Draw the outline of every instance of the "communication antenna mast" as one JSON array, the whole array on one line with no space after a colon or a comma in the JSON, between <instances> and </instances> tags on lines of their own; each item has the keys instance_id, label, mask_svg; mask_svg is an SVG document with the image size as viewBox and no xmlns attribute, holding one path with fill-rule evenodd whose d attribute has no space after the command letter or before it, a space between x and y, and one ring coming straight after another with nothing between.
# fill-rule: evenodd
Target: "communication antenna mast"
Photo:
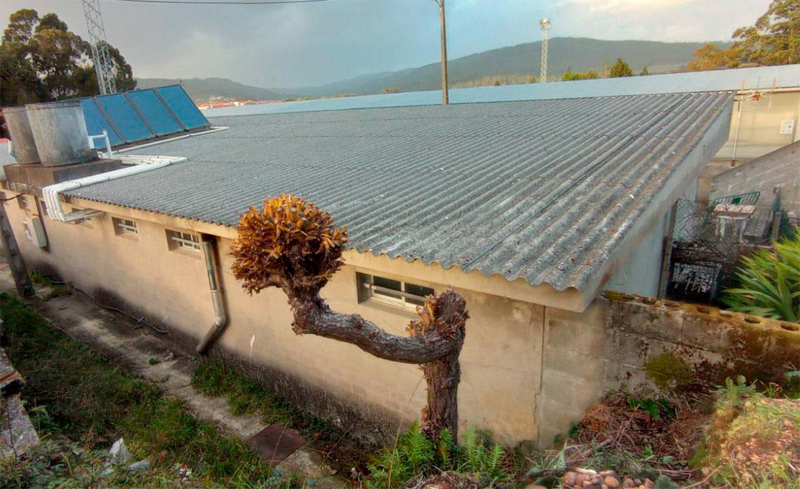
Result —
<instances>
[{"instance_id":1,"label":"communication antenna mast","mask_svg":"<svg viewBox=\"0 0 800 489\"><path fill-rule=\"evenodd\" d=\"M548 51L548 32L552 26L549 18L542 18L540 22L542 38L541 51L540 80L541 83L546 83L547 79Z\"/></svg>"},{"instance_id":2,"label":"communication antenna mast","mask_svg":"<svg viewBox=\"0 0 800 489\"><path fill-rule=\"evenodd\" d=\"M116 89L113 71L113 67L107 43L103 20L99 0L82 0L83 8L86 20L96 75L101 94L106 94L115 93Z\"/></svg>"}]
</instances>

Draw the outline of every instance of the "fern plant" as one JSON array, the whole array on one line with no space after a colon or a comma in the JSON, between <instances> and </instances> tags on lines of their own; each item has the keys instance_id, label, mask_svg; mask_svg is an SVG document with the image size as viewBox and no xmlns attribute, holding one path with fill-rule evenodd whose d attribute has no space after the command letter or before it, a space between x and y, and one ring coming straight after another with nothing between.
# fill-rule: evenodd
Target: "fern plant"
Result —
<instances>
[{"instance_id":1,"label":"fern plant","mask_svg":"<svg viewBox=\"0 0 800 489\"><path fill-rule=\"evenodd\" d=\"M395 447L391 450L385 450L376 455L368 466L370 476L367 481L367 487L374 489L382 489L403 487L411 478L431 476L442 471L452 471L477 477L478 479L500 480L508 477L500 463L506 451L499 445L491 441L489 437L478 432L473 428L467 429L464 435L464 445L458 445L449 430L442 430L437 440L431 441L421 430L418 422L414 422L410 428L399 436Z\"/></svg>"},{"instance_id":2,"label":"fern plant","mask_svg":"<svg viewBox=\"0 0 800 489\"><path fill-rule=\"evenodd\" d=\"M800 322L800 233L796 233L794 236L775 243L775 251L762 249L750 256L742 258L742 267L736 275L742 287L725 290L723 300L731 310L791 322Z\"/></svg>"},{"instance_id":3,"label":"fern plant","mask_svg":"<svg viewBox=\"0 0 800 489\"><path fill-rule=\"evenodd\" d=\"M472 427L467 429L464 435L463 456L464 462L460 469L461 472L467 473L492 479L502 478L506 475L499 464L505 452L499 444L492 443L488 436L480 434Z\"/></svg>"},{"instance_id":4,"label":"fern plant","mask_svg":"<svg viewBox=\"0 0 800 489\"><path fill-rule=\"evenodd\" d=\"M398 487L416 475L427 475L434 467L434 459L436 452L434 445L420 429L419 422L415 421L409 429L400 435L393 450L384 450L374 457L373 462L367 465L371 475L368 486L374 488L385 488Z\"/></svg>"}]
</instances>

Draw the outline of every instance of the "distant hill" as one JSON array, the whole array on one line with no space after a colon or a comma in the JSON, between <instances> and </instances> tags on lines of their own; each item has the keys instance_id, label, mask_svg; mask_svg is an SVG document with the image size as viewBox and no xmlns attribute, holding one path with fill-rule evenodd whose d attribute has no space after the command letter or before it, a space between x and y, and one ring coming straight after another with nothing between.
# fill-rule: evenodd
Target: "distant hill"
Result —
<instances>
[{"instance_id":1,"label":"distant hill","mask_svg":"<svg viewBox=\"0 0 800 489\"><path fill-rule=\"evenodd\" d=\"M183 79L137 78L137 88L150 88L181 83L191 98L197 103L207 102L210 97L222 97L240 100L251 99L257 100L264 99L280 99L285 96L271 90L246 85L223 78L209 78L201 79L197 78Z\"/></svg>"},{"instance_id":2,"label":"distant hill","mask_svg":"<svg viewBox=\"0 0 800 489\"><path fill-rule=\"evenodd\" d=\"M611 64L620 56L637 72L646 67L652 73L678 70L690 60L697 49L707 43L675 43L644 41L611 41L583 38L555 38L550 40L548 73L550 77L559 79L570 67L574 73L592 69L601 72L605 63ZM449 80L451 85L468 83L485 77L494 76L539 75L541 42L534 42L496 49L455 59L449 61ZM395 88L404 91L428 90L440 88L440 64L436 62L421 67L395 72L361 77L317 87L294 90L309 95L320 96L338 93L352 93L369 94L378 93L387 88ZM726 43L714 43L722 46Z\"/></svg>"},{"instance_id":3,"label":"distant hill","mask_svg":"<svg viewBox=\"0 0 800 489\"><path fill-rule=\"evenodd\" d=\"M379 94L385 89L404 91L431 90L440 88L440 64L436 62L420 67L394 72L366 75L320 86L279 89L268 89L250 86L222 78L190 79L137 79L139 89L181 83L196 103L207 102L211 96L238 99L281 99L289 97L321 97L339 94ZM644 41L611 41L583 38L555 38L550 40L548 73L550 78L559 79L570 67L574 73L595 70L601 73L605 64L611 65L618 57L622 58L637 72L647 66L650 73L676 71L688 63L695 51L707 43L675 43ZM449 60L449 79L451 87L461 85L484 84L498 78L525 79L539 74L541 43L535 42L491 50L455 59ZM713 43L725 48L727 43Z\"/></svg>"}]
</instances>

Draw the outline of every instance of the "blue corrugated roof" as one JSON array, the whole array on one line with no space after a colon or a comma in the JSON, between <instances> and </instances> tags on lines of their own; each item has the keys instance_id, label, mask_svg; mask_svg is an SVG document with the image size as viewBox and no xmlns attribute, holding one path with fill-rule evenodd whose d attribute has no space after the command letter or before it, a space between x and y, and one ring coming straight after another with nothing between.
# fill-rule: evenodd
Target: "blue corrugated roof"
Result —
<instances>
[{"instance_id":1,"label":"blue corrugated roof","mask_svg":"<svg viewBox=\"0 0 800 489\"><path fill-rule=\"evenodd\" d=\"M669 93L724 91L744 89L800 88L800 64L727 70L668 74L562 82L454 89L450 91L450 102L454 104L488 102L512 101ZM368 108L437 105L441 103L441 91L426 91L353 97L277 103L211 109L203 112L210 117L356 109Z\"/></svg>"}]
</instances>

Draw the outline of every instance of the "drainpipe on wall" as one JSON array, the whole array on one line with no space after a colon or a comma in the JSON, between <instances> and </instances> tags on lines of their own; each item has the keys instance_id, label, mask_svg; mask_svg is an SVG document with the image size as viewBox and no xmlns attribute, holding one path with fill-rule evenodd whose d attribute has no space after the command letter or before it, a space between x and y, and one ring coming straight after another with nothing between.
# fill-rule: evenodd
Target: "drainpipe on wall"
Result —
<instances>
[{"instance_id":1,"label":"drainpipe on wall","mask_svg":"<svg viewBox=\"0 0 800 489\"><path fill-rule=\"evenodd\" d=\"M205 354L209 347L219 338L226 328L228 321L227 315L225 309L224 297L219 278L219 269L216 251L216 237L209 235L202 235L202 246L215 316L214 322L210 328L196 348L196 352L201 355Z\"/></svg>"},{"instance_id":2,"label":"drainpipe on wall","mask_svg":"<svg viewBox=\"0 0 800 489\"><path fill-rule=\"evenodd\" d=\"M667 234L664 240L662 252L662 260L659 279L659 285L657 298L662 299L666 298L666 291L669 279L669 275L672 253L672 247L674 239L674 230L676 223L676 219L679 207L679 200L672 205L669 216Z\"/></svg>"}]
</instances>

